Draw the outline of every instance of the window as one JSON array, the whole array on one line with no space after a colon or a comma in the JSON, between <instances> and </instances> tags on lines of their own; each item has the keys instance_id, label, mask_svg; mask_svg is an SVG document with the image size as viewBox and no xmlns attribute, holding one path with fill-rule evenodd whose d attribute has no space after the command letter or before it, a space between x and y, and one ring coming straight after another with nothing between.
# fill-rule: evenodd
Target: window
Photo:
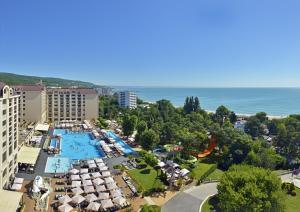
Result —
<instances>
[{"instance_id":1,"label":"window","mask_svg":"<svg viewBox=\"0 0 300 212\"><path fill-rule=\"evenodd\" d=\"M5 162L7 158L7 153L5 151L2 155L2 162Z\"/></svg>"}]
</instances>

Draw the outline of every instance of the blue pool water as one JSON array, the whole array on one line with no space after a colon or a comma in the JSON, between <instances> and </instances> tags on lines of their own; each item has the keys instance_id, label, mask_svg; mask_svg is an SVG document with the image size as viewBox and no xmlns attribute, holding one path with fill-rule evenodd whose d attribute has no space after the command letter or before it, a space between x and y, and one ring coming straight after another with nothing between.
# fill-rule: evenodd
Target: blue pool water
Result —
<instances>
[{"instance_id":1,"label":"blue pool water","mask_svg":"<svg viewBox=\"0 0 300 212\"><path fill-rule=\"evenodd\" d=\"M127 154L132 154L136 152L127 144L119 137L114 133L111 131L107 131L107 135L112 138L115 139L116 142L121 145L124 149L124 153Z\"/></svg>"},{"instance_id":2,"label":"blue pool water","mask_svg":"<svg viewBox=\"0 0 300 212\"><path fill-rule=\"evenodd\" d=\"M90 133L74 132L68 131L70 130L60 129L55 129L53 134L60 134L62 135L61 144L61 150L59 156L62 157L68 158L72 160L90 159L95 158L104 157L105 155L99 144L99 141L93 139Z\"/></svg>"},{"instance_id":3,"label":"blue pool water","mask_svg":"<svg viewBox=\"0 0 300 212\"><path fill-rule=\"evenodd\" d=\"M69 158L57 157L48 157L45 169L45 173L64 173L68 171L71 166L70 160Z\"/></svg>"},{"instance_id":4,"label":"blue pool water","mask_svg":"<svg viewBox=\"0 0 300 212\"><path fill-rule=\"evenodd\" d=\"M50 143L50 147L55 148L57 147L57 140L56 139L52 139Z\"/></svg>"}]
</instances>

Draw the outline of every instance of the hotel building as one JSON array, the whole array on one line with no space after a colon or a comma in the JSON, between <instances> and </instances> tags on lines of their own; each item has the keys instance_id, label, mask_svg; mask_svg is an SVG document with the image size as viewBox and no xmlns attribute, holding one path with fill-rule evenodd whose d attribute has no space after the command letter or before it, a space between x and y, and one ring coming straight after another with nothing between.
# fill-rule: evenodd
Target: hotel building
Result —
<instances>
[{"instance_id":1,"label":"hotel building","mask_svg":"<svg viewBox=\"0 0 300 212\"><path fill-rule=\"evenodd\" d=\"M6 85L0 82L0 154L1 152L0 159L0 168L1 172L0 177L0 184L1 188L8 186L9 181L14 175L17 171L17 164L18 142L18 128L19 100L19 96L14 94L13 89Z\"/></svg>"},{"instance_id":2,"label":"hotel building","mask_svg":"<svg viewBox=\"0 0 300 212\"><path fill-rule=\"evenodd\" d=\"M30 122L37 122L44 123L47 119L47 109L46 94L46 90L45 86L36 84L38 85L19 85L13 86L13 88L16 94L20 95L19 108L19 120L21 124L23 121Z\"/></svg>"},{"instance_id":3,"label":"hotel building","mask_svg":"<svg viewBox=\"0 0 300 212\"><path fill-rule=\"evenodd\" d=\"M47 91L48 118L48 120L52 122L68 120L75 120L82 121L86 119L97 119L99 112L99 103L98 94L95 89L85 88L48 88Z\"/></svg>"},{"instance_id":4,"label":"hotel building","mask_svg":"<svg viewBox=\"0 0 300 212\"><path fill-rule=\"evenodd\" d=\"M122 91L118 93L118 99L119 107L124 108L128 108L132 109L137 107L137 96L134 92L128 91Z\"/></svg>"}]
</instances>

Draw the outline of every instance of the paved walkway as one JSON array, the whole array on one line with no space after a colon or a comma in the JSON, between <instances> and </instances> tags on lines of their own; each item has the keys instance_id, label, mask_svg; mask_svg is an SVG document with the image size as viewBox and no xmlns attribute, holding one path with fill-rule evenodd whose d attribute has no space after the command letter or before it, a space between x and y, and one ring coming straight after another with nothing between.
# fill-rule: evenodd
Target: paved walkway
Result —
<instances>
[{"instance_id":1,"label":"paved walkway","mask_svg":"<svg viewBox=\"0 0 300 212\"><path fill-rule=\"evenodd\" d=\"M206 184L203 184L199 186L195 187L193 187L180 193L174 197L169 201L162 207L162 212L199 212L199 209L202 202L209 196L217 194L217 183L210 183Z\"/></svg>"}]
</instances>

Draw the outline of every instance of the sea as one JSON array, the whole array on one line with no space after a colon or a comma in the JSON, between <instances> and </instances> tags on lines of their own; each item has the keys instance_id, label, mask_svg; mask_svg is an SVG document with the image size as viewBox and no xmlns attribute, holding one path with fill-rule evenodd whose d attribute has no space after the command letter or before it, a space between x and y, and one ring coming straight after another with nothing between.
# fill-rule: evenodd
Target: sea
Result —
<instances>
[{"instance_id":1,"label":"sea","mask_svg":"<svg viewBox=\"0 0 300 212\"><path fill-rule=\"evenodd\" d=\"M179 88L171 87L173 88L159 87L144 87L122 86L114 87L115 91L124 90L129 90L137 93L138 97L144 101L155 102L162 99L166 99L171 101L176 107L183 106L186 97L189 96L199 97L201 108L210 111L215 111L219 105L223 105L238 114L243 115L252 115L258 112L266 112L269 116L280 117L284 117L293 114L300 114L300 88Z\"/></svg>"}]
</instances>

